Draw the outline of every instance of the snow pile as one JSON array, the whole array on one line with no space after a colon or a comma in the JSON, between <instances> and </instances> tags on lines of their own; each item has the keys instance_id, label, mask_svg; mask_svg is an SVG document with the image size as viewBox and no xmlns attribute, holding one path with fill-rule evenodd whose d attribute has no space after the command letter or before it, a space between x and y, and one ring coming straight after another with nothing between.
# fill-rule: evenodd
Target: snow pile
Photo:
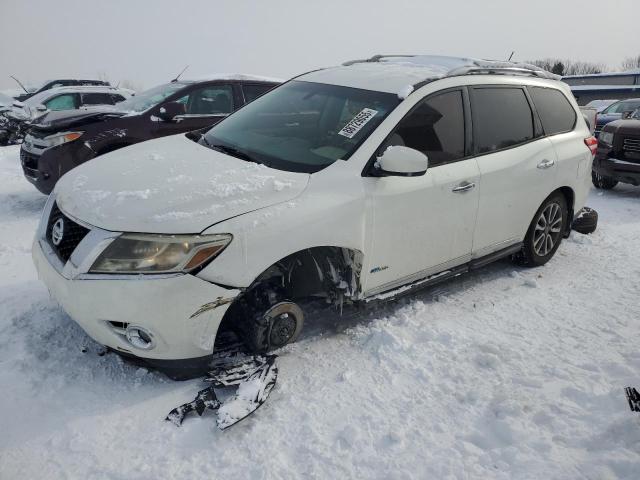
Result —
<instances>
[{"instance_id":1,"label":"snow pile","mask_svg":"<svg viewBox=\"0 0 640 480\"><path fill-rule=\"evenodd\" d=\"M640 264L638 254L640 188L621 186L600 195L592 193L588 203L600 213L599 229L588 237L572 234L549 264L537 270L520 269L505 261L439 285L400 304L349 321L326 309L308 316L306 337L279 352L279 380L269 399L256 413L224 433L219 431L212 416L191 420L178 429L163 419L172 407L191 400L201 381L173 382L158 374L123 363L117 356L104 353L49 297L45 287L37 281L30 257L30 243L45 199L22 177L17 147L0 148L0 404L0 478L176 478L329 478L636 479L640 470L640 416L630 411L623 391L626 386L640 386L640 303Z\"/></svg>"}]
</instances>

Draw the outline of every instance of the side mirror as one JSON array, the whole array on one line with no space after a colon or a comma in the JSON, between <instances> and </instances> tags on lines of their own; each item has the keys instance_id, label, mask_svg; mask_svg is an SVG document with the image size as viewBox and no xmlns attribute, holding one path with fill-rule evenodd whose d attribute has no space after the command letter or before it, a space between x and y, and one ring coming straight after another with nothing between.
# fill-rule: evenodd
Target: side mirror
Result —
<instances>
[{"instance_id":1,"label":"side mirror","mask_svg":"<svg viewBox=\"0 0 640 480\"><path fill-rule=\"evenodd\" d=\"M632 111L624 111L622 114L622 119L627 119L631 118L634 112Z\"/></svg>"},{"instance_id":2,"label":"side mirror","mask_svg":"<svg viewBox=\"0 0 640 480\"><path fill-rule=\"evenodd\" d=\"M36 107L36 110L39 112L43 112L47 111L47 107L46 106L42 104L38 104Z\"/></svg>"},{"instance_id":3,"label":"side mirror","mask_svg":"<svg viewBox=\"0 0 640 480\"><path fill-rule=\"evenodd\" d=\"M428 167L428 157L420 151L404 146L390 146L377 158L376 165L379 176L405 176L407 177L424 175Z\"/></svg>"},{"instance_id":4,"label":"side mirror","mask_svg":"<svg viewBox=\"0 0 640 480\"><path fill-rule=\"evenodd\" d=\"M158 117L164 121L170 122L174 120L176 116L183 115L186 113L186 108L185 104L177 102L168 102L160 107L158 114Z\"/></svg>"}]
</instances>

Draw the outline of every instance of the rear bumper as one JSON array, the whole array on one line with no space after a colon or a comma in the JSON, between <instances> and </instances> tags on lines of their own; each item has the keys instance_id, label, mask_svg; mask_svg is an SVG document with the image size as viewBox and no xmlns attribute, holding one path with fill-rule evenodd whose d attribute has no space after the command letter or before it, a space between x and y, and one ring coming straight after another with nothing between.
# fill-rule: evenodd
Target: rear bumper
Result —
<instances>
[{"instance_id":1,"label":"rear bumper","mask_svg":"<svg viewBox=\"0 0 640 480\"><path fill-rule=\"evenodd\" d=\"M603 176L612 178L620 182L636 185L640 185L640 163L631 162L608 157L603 157L597 156L593 163L593 170L597 173Z\"/></svg>"},{"instance_id":2,"label":"rear bumper","mask_svg":"<svg viewBox=\"0 0 640 480\"><path fill-rule=\"evenodd\" d=\"M161 277L139 276L126 278L84 274L73 278L67 278L55 267L48 254L46 240L36 238L33 245L32 255L39 277L47 286L51 294L74 321L91 337L99 343L130 358L164 370L188 371L193 367L203 367L212 353L217 330L230 303L240 292L236 289L227 289L193 276L181 274ZM125 329L127 325L142 327L152 335L154 347L150 349L139 349L126 339ZM230 302L215 302L219 297ZM220 305L211 307L211 302Z\"/></svg>"}]
</instances>

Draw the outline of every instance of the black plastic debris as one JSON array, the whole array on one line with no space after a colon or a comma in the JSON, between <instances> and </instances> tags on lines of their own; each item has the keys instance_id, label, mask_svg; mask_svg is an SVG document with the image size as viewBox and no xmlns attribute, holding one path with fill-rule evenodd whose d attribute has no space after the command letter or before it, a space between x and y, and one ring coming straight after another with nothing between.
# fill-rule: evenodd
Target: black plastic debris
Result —
<instances>
[{"instance_id":1,"label":"black plastic debris","mask_svg":"<svg viewBox=\"0 0 640 480\"><path fill-rule=\"evenodd\" d=\"M205 409L216 410L221 406L212 387L209 387L198 392L197 396L192 402L184 404L174 409L167 415L166 420L170 421L177 426L181 425L186 415L194 410L200 417L204 413Z\"/></svg>"},{"instance_id":2,"label":"black plastic debris","mask_svg":"<svg viewBox=\"0 0 640 480\"><path fill-rule=\"evenodd\" d=\"M640 412L640 394L636 388L630 387L625 387L625 391L628 401L630 408L633 412Z\"/></svg>"},{"instance_id":3,"label":"black plastic debris","mask_svg":"<svg viewBox=\"0 0 640 480\"><path fill-rule=\"evenodd\" d=\"M239 349L240 344L232 344L215 352L212 369L203 380L211 385L197 393L195 400L173 409L165 418L179 427L189 413L196 412L200 417L207 409L217 412L217 426L223 430L228 428L250 415L264 403L275 386L278 371L275 361L276 355L255 355L247 354ZM231 387L237 387L235 392L222 402L218 398L215 392L215 388L226 389Z\"/></svg>"}]
</instances>

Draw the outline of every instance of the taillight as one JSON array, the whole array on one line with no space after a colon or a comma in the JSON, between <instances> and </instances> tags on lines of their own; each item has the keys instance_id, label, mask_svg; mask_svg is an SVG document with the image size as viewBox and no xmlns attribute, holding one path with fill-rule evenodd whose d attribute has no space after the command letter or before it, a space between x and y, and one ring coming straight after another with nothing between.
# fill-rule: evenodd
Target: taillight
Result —
<instances>
[{"instance_id":1,"label":"taillight","mask_svg":"<svg viewBox=\"0 0 640 480\"><path fill-rule=\"evenodd\" d=\"M594 136L590 136L590 137L584 139L584 141L585 145L589 148L592 154L593 155L597 154L596 153L598 141Z\"/></svg>"}]
</instances>

